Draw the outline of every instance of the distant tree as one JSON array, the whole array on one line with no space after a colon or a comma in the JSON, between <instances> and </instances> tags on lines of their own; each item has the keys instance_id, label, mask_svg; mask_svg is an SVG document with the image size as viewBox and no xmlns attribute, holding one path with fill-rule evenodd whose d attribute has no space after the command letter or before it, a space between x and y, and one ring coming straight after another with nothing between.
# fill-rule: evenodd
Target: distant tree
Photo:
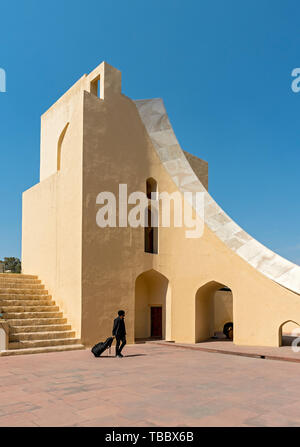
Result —
<instances>
[{"instance_id":1,"label":"distant tree","mask_svg":"<svg viewBox=\"0 0 300 447\"><path fill-rule=\"evenodd\" d=\"M19 258L11 257L6 257L5 256L4 261L5 270L8 270L12 272L13 273L21 273L21 262Z\"/></svg>"}]
</instances>

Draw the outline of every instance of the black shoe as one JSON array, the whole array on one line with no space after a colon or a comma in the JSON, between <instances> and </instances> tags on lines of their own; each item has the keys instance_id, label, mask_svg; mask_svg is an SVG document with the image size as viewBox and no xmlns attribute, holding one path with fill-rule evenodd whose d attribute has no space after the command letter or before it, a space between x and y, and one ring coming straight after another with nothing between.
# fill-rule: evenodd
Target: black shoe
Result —
<instances>
[{"instance_id":1,"label":"black shoe","mask_svg":"<svg viewBox=\"0 0 300 447\"><path fill-rule=\"evenodd\" d=\"M119 358L123 358L124 357L121 353L117 355Z\"/></svg>"}]
</instances>

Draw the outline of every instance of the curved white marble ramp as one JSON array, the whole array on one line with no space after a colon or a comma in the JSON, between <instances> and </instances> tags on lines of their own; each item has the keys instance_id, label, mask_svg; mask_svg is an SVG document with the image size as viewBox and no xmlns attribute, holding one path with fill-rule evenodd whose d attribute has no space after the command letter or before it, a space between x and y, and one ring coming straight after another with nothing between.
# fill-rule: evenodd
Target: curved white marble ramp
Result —
<instances>
[{"instance_id":1,"label":"curved white marble ramp","mask_svg":"<svg viewBox=\"0 0 300 447\"><path fill-rule=\"evenodd\" d=\"M163 165L181 192L190 191L195 191L204 192L205 196L205 206L204 213L206 225L232 250L264 275L286 288L300 295L300 267L271 251L249 235L231 219L213 199L202 184L194 172L186 158L178 142L170 122L162 100L158 98L159 99L141 100L134 101L139 112L141 118Z\"/></svg>"}]
</instances>

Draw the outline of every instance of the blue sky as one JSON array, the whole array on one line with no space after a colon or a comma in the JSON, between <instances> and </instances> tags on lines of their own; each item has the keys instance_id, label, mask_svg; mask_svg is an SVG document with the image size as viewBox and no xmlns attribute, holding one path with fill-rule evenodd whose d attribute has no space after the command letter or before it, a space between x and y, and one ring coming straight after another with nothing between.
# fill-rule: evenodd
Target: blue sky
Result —
<instances>
[{"instance_id":1,"label":"blue sky","mask_svg":"<svg viewBox=\"0 0 300 447\"><path fill-rule=\"evenodd\" d=\"M226 212L253 236L273 250L300 265L299 203L300 131L300 95L291 91L292 69L300 66L300 3L293 0L214 0L90 0L86 2L75 0L21 0L13 2L1 2L0 25L0 66L7 72L7 93L0 93L0 176L1 180L0 257L21 255L21 193L39 181L39 149L40 117L82 74L87 73L104 60L120 69L123 76L123 93L134 99L157 97L163 98L173 126L183 148L209 162L209 190Z\"/></svg>"}]
</instances>

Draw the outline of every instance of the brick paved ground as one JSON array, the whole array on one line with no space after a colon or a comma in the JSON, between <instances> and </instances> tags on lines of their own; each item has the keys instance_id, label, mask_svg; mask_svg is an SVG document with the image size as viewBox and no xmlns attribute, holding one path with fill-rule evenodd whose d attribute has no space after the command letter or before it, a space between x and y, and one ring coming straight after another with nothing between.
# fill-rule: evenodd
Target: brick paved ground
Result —
<instances>
[{"instance_id":1,"label":"brick paved ground","mask_svg":"<svg viewBox=\"0 0 300 447\"><path fill-rule=\"evenodd\" d=\"M88 350L0 358L0 426L192 426L300 426L300 364L235 356L147 344L126 347L127 358L94 358Z\"/></svg>"}]
</instances>

